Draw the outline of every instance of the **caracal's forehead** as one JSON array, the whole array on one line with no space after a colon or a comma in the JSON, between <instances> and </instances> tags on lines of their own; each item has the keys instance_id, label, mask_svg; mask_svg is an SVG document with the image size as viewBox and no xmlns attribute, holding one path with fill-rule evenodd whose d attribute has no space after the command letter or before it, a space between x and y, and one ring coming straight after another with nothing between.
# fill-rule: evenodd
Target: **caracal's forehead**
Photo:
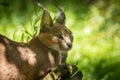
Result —
<instances>
[{"instance_id":1,"label":"caracal's forehead","mask_svg":"<svg viewBox=\"0 0 120 80\"><path fill-rule=\"evenodd\" d=\"M52 30L54 33L63 34L70 34L71 32L66 26L58 24L55 24Z\"/></svg>"}]
</instances>

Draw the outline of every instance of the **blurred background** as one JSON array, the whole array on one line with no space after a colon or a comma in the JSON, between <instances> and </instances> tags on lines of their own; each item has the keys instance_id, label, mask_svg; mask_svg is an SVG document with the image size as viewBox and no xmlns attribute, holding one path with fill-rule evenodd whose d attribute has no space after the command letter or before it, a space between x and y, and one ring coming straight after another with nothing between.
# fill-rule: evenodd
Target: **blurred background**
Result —
<instances>
[{"instance_id":1,"label":"blurred background","mask_svg":"<svg viewBox=\"0 0 120 80\"><path fill-rule=\"evenodd\" d=\"M120 76L119 78L120 72L120 0L49 0L54 2L59 5L63 9L66 14L66 25L73 33L74 37L74 41L72 50L68 53L67 63L77 65L83 73L83 80L120 80ZM0 0L0 34L2 34L15 41L21 42L25 42L29 41L32 37L36 36L39 30L40 19L42 14L42 10L34 4L32 0ZM46 0L36 0L40 2L47 8L51 15L54 20L57 13L57 9Z\"/></svg>"}]
</instances>

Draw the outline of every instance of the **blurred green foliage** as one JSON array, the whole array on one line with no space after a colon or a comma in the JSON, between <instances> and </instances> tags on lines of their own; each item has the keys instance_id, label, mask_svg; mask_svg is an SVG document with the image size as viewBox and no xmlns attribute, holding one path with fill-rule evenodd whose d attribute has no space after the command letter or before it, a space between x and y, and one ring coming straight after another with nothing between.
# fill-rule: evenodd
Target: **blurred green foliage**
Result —
<instances>
[{"instance_id":1,"label":"blurred green foliage","mask_svg":"<svg viewBox=\"0 0 120 80\"><path fill-rule=\"evenodd\" d=\"M66 22L66 26L67 26L72 30L74 37L74 41L72 50L69 52L67 61L68 63L77 65L79 68L83 73L83 80L120 80L119 76L120 72L120 5L120 1L118 0L67 0L51 0L58 4L58 5L62 7L66 14L67 19ZM0 33L5 35L11 39L21 42L25 42L29 40L38 33L39 29L40 20L42 12L31 0L0 0ZM48 2L44 0L37 0L40 1L46 7L51 14L53 19L58 11Z\"/></svg>"}]
</instances>

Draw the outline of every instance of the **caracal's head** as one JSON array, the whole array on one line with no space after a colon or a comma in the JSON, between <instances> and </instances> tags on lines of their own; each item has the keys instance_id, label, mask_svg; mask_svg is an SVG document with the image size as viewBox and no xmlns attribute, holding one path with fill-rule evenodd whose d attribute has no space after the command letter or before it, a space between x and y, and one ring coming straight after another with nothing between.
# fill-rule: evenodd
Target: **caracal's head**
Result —
<instances>
[{"instance_id":1,"label":"caracal's head","mask_svg":"<svg viewBox=\"0 0 120 80\"><path fill-rule=\"evenodd\" d=\"M59 51L66 52L72 48L72 44L73 40L72 32L65 26L65 15L61 8L60 8L55 4L53 4L57 7L58 11L59 11L57 16L56 19L55 23L53 23L53 21L49 13L42 5L38 3L39 6L42 7L43 11L43 14L41 19L40 32L38 36L39 40L45 45L49 48L53 50Z\"/></svg>"}]
</instances>

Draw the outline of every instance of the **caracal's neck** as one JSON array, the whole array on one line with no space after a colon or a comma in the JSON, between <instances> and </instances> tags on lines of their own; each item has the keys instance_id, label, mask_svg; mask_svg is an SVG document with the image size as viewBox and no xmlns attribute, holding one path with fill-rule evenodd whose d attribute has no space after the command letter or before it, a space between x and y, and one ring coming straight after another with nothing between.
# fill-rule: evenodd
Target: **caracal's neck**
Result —
<instances>
[{"instance_id":1,"label":"caracal's neck","mask_svg":"<svg viewBox=\"0 0 120 80\"><path fill-rule=\"evenodd\" d=\"M44 45L38 38L39 37L36 37L32 39L29 43L29 47L34 50L40 50L46 52L51 51L51 49Z\"/></svg>"},{"instance_id":2,"label":"caracal's neck","mask_svg":"<svg viewBox=\"0 0 120 80\"><path fill-rule=\"evenodd\" d=\"M53 65L54 66L58 64L61 64L61 53L57 51L55 51L49 48L45 45L36 37L29 42L29 47L37 54L42 56L43 55L47 55L47 57L49 60L52 66Z\"/></svg>"}]
</instances>

